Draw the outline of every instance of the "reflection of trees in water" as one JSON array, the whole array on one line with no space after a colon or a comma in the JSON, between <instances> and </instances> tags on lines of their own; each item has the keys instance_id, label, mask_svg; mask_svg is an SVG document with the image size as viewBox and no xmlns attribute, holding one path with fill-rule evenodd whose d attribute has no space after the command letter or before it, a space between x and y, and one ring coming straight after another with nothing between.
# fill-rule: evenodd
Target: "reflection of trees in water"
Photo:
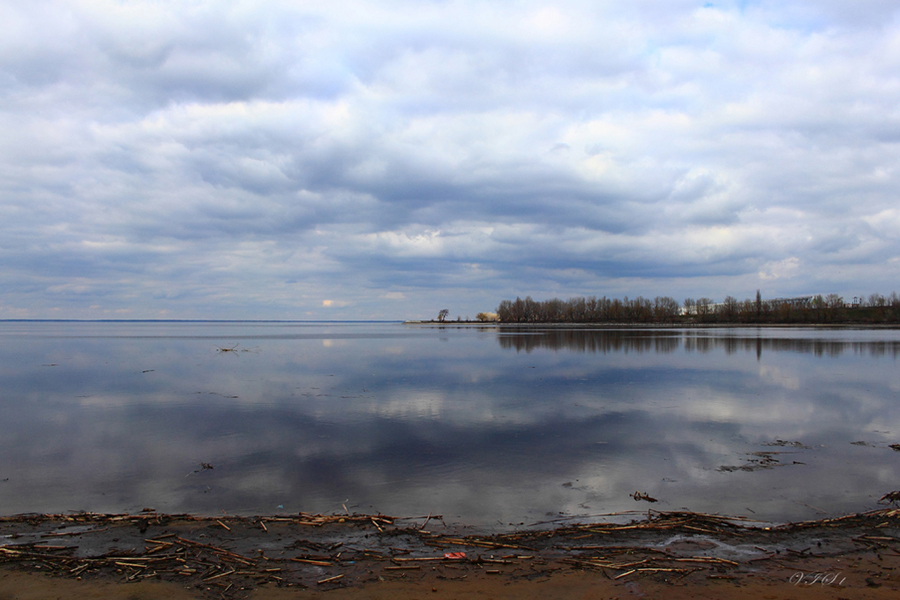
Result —
<instances>
[{"instance_id":1,"label":"reflection of trees in water","mask_svg":"<svg viewBox=\"0 0 900 600\"><path fill-rule=\"evenodd\" d=\"M528 353L535 349L567 350L589 353L651 352L666 353L681 349L687 352L707 353L713 351L723 351L727 354L742 352L755 352L758 356L764 351L783 351L815 354L819 356L837 357L845 353L874 356L900 357L900 341L853 341L723 336L699 335L693 331L665 332L651 332L616 330L573 330L569 329L536 331L532 330L518 331L507 329L502 331L497 340L502 348Z\"/></svg>"},{"instance_id":2,"label":"reflection of trees in water","mask_svg":"<svg viewBox=\"0 0 900 600\"><path fill-rule=\"evenodd\" d=\"M678 349L681 343L680 336L668 333L614 330L553 330L537 332L519 333L504 329L498 339L501 347L518 351L530 352L537 348L546 348L556 350L571 350L594 353L627 352L670 352Z\"/></svg>"}]
</instances>

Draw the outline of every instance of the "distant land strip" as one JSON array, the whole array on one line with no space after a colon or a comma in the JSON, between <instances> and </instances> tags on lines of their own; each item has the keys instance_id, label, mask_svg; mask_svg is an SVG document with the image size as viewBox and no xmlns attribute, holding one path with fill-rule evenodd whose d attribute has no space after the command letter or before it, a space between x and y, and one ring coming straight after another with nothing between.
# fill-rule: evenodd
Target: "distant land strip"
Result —
<instances>
[{"instance_id":1,"label":"distant land strip","mask_svg":"<svg viewBox=\"0 0 900 600\"><path fill-rule=\"evenodd\" d=\"M622 299L592 296L571 298L567 300L556 298L540 301L533 300L530 296L501 301L495 313L478 313L477 320L483 322L520 323L637 323L708 324L900 324L900 295L894 292L887 296L875 293L865 297L854 297L850 302L836 294L802 296L790 298L763 299L758 290L755 299L738 300L730 295L718 303L709 298L685 299L682 304L667 296L658 296L652 299L640 297Z\"/></svg>"}]
</instances>

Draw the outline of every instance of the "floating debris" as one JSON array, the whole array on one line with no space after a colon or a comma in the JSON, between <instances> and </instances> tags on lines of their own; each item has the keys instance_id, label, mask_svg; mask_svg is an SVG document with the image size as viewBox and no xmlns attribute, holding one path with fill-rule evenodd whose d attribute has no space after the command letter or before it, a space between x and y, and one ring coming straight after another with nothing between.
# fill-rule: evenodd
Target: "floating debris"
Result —
<instances>
[{"instance_id":1,"label":"floating debris","mask_svg":"<svg viewBox=\"0 0 900 600\"><path fill-rule=\"evenodd\" d=\"M640 492L636 490L634 493L629 495L636 501L641 501L641 500L653 503L659 502L656 498L651 497L649 494Z\"/></svg>"},{"instance_id":2,"label":"floating debris","mask_svg":"<svg viewBox=\"0 0 900 600\"><path fill-rule=\"evenodd\" d=\"M201 472L214 469L213 465L209 463L203 462L199 462L201 468L192 471L188 473L185 477L187 477L193 474L201 473Z\"/></svg>"},{"instance_id":3,"label":"floating debris","mask_svg":"<svg viewBox=\"0 0 900 600\"><path fill-rule=\"evenodd\" d=\"M746 464L742 465L721 465L717 470L721 472L728 472L741 471L750 472L778 467L788 466L788 463L781 462L775 455L790 454L787 452L762 451L758 452L747 453L748 458ZM792 464L805 464L793 460Z\"/></svg>"},{"instance_id":4,"label":"floating debris","mask_svg":"<svg viewBox=\"0 0 900 600\"><path fill-rule=\"evenodd\" d=\"M896 503L900 502L900 491L894 491L886 494L879 499L879 503L883 504L890 503Z\"/></svg>"},{"instance_id":5,"label":"floating debris","mask_svg":"<svg viewBox=\"0 0 900 600\"><path fill-rule=\"evenodd\" d=\"M787 441L779 439L774 440L776 441L763 444L764 446L773 447L792 447L800 449L811 449L811 447L803 444L798 441Z\"/></svg>"}]
</instances>

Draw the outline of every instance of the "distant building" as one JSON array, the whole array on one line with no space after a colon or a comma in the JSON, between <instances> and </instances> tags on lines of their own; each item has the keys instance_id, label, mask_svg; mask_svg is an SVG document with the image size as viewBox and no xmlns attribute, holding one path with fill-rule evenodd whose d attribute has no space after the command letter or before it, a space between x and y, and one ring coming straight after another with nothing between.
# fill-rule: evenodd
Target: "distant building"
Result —
<instances>
[{"instance_id":1,"label":"distant building","mask_svg":"<svg viewBox=\"0 0 900 600\"><path fill-rule=\"evenodd\" d=\"M791 298L778 298L765 301L773 305L780 304L787 304L795 308L810 308L815 297L815 295L808 296L804 296Z\"/></svg>"}]
</instances>

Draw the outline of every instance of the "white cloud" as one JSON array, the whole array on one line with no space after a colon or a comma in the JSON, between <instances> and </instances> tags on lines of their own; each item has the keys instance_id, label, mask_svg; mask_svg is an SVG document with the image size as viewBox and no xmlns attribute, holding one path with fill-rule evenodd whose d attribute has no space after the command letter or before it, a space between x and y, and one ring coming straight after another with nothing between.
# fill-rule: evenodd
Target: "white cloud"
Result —
<instances>
[{"instance_id":1,"label":"white cloud","mask_svg":"<svg viewBox=\"0 0 900 600\"><path fill-rule=\"evenodd\" d=\"M771 279L791 278L797 275L800 268L800 260L794 256L780 261L764 265L764 270L760 272L760 278L764 280Z\"/></svg>"}]
</instances>

